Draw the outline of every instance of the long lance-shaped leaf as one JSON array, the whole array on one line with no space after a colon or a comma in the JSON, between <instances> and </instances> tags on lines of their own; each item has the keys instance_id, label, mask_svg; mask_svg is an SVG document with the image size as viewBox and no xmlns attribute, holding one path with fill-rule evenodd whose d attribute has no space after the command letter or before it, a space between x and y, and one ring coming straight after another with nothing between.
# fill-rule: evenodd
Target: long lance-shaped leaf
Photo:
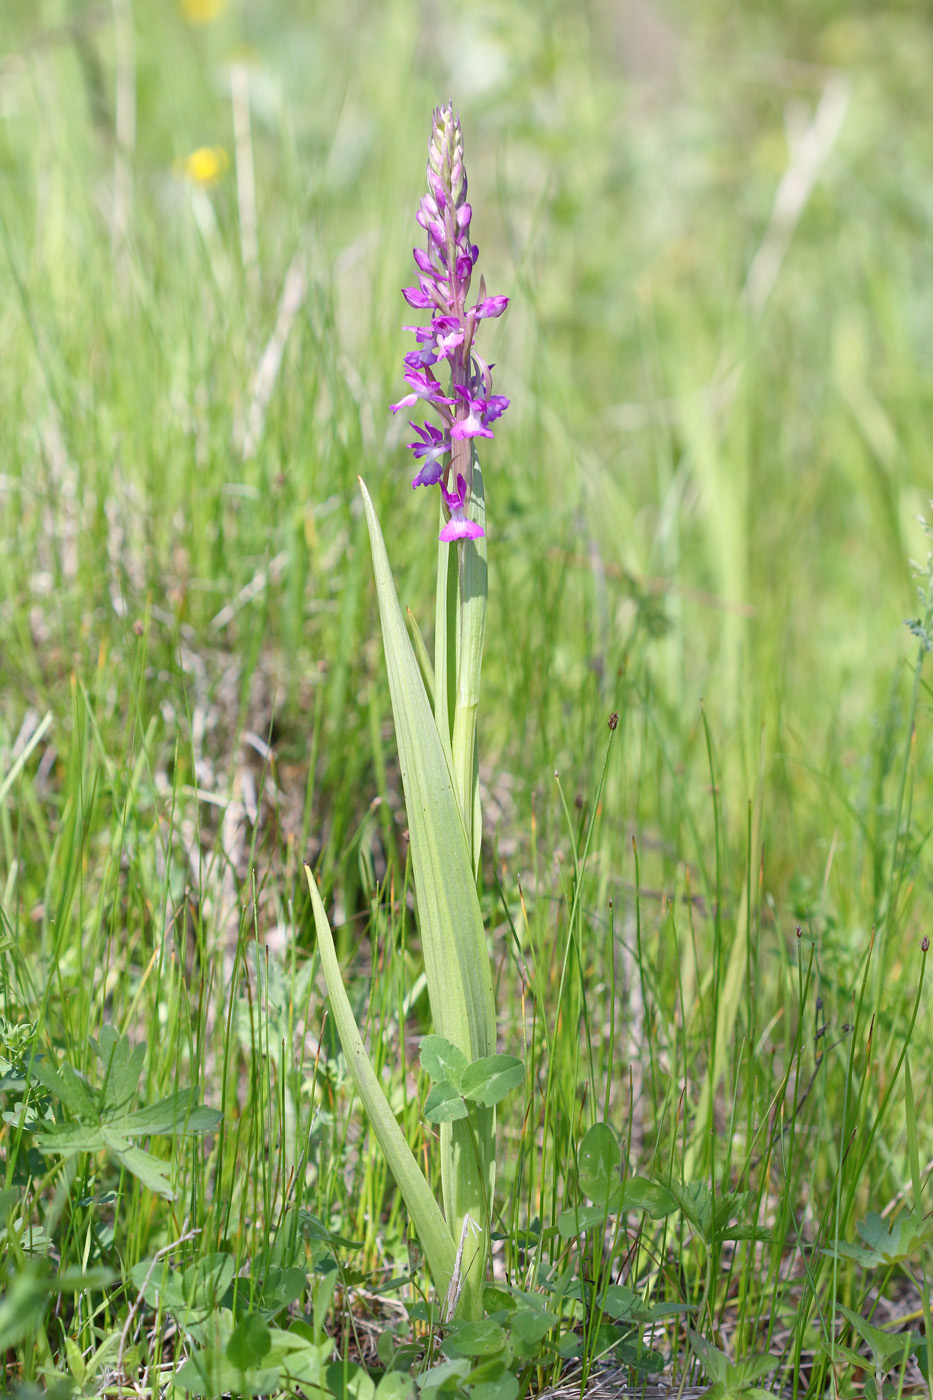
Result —
<instances>
[{"instance_id":1,"label":"long lance-shaped leaf","mask_svg":"<svg viewBox=\"0 0 933 1400\"><path fill-rule=\"evenodd\" d=\"M444 679L449 676L449 658L440 657L435 673L435 696L439 721L435 722L397 598L381 530L366 487L360 482L370 537L400 765L405 794L426 978L435 1030L459 1048L470 1062L495 1052L495 1017L491 970L473 870L472 855L453 782L449 748L442 744L441 731L448 698ZM446 1218L454 1241L461 1242L465 1215L481 1230L468 1260L464 1254L464 1278L460 1312L476 1315L482 1311L482 1281L488 1249L488 1218L494 1181L494 1111L479 1108L472 1121L473 1135L465 1121L441 1127L441 1165Z\"/></svg>"},{"instance_id":2,"label":"long lance-shaped leaf","mask_svg":"<svg viewBox=\"0 0 933 1400\"><path fill-rule=\"evenodd\" d=\"M471 857L448 765L394 587L381 529L365 484L360 482L369 529L394 720L405 796L428 990L435 1030L460 1048L471 1062L495 1051L495 1016L491 970Z\"/></svg>"},{"instance_id":3,"label":"long lance-shaped leaf","mask_svg":"<svg viewBox=\"0 0 933 1400\"><path fill-rule=\"evenodd\" d=\"M367 1116L410 1214L438 1291L442 1296L447 1292L454 1271L456 1250L442 1213L391 1109L367 1054L344 987L328 919L311 870L306 867L322 965L328 989L332 1011L348 1067Z\"/></svg>"}]
</instances>

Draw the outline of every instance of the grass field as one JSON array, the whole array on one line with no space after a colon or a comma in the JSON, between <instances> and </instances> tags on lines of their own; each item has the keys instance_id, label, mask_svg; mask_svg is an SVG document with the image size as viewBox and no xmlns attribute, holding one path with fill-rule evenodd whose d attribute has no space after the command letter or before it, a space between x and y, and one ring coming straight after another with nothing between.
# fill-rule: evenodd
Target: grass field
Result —
<instances>
[{"instance_id":1,"label":"grass field","mask_svg":"<svg viewBox=\"0 0 933 1400\"><path fill-rule=\"evenodd\" d=\"M8 0L0 17L0 857L0 1350L20 1394L293 1394L391 1400L443 1392L495 1400L605 1382L608 1367L633 1386L717 1384L716 1395L894 1396L926 1385L933 1015L923 976L931 899L930 542L918 517L931 513L933 25L923 4L481 0L461 8L426 3ZM358 474L380 512L400 597L431 636L437 508L410 490L405 427L387 409L401 394L405 304L432 107L449 96L461 113L481 271L511 305L483 334L510 409L485 460L490 604L479 740L485 838L479 883L506 1052L526 1061L526 1085L501 1107L491 1323L479 1339L444 1340L403 1206L359 1110L328 1009L302 862L316 870L354 1006L407 1139L434 1171L417 1042L429 1031L403 801ZM597 1122L611 1127L625 1174L652 1183L640 1206L596 1216L578 1148Z\"/></svg>"}]
</instances>

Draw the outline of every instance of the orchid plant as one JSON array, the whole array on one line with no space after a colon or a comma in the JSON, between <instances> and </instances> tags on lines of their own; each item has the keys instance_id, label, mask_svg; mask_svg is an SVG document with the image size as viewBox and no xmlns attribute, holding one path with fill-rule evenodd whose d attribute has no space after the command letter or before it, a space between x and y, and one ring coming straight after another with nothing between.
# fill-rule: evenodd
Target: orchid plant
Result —
<instances>
[{"instance_id":1,"label":"orchid plant","mask_svg":"<svg viewBox=\"0 0 933 1400\"><path fill-rule=\"evenodd\" d=\"M496 1053L496 1022L491 969L477 890L481 834L476 729L487 599L485 495L475 443L493 437L492 426L509 404L492 390L492 367L478 355L475 343L482 320L502 315L509 298L487 295L482 277L475 305L467 306L479 249L472 243L460 120L448 103L434 111L425 191L416 218L426 237L426 247L414 249L418 284L402 292L409 307L430 312L430 324L412 326L417 347L405 357L407 394L391 406L393 413L426 404L439 421L410 422L416 439L409 444L419 469L411 485L440 487L434 666L417 632L412 646L393 582L383 536L366 486L360 482L370 539L406 806L426 978L435 1033L422 1040L420 1061L434 1083L424 1105L425 1117L440 1125L441 1202L437 1201L392 1112L366 1051L345 991L326 914L312 874L307 872L325 978L341 1044L363 1105L405 1201L443 1303L443 1316L482 1317L495 1173L495 1105L525 1078L520 1060Z\"/></svg>"}]
</instances>

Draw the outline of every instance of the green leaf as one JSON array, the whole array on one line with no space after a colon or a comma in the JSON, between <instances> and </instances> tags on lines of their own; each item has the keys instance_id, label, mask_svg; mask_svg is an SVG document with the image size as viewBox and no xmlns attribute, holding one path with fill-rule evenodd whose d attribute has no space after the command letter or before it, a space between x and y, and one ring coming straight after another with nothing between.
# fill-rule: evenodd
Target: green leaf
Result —
<instances>
[{"instance_id":1,"label":"green leaf","mask_svg":"<svg viewBox=\"0 0 933 1400\"><path fill-rule=\"evenodd\" d=\"M462 1092L464 1096L474 1102L490 1107L498 1103L510 1092L524 1082L525 1073L523 1062L513 1056L496 1054L478 1059L467 1066L462 1075Z\"/></svg>"},{"instance_id":2,"label":"green leaf","mask_svg":"<svg viewBox=\"0 0 933 1400\"><path fill-rule=\"evenodd\" d=\"M159 1299L166 1308L174 1312L187 1307L187 1300L182 1288L182 1275L176 1270L172 1269L167 1259L156 1260L151 1257L146 1257L136 1263L130 1270L130 1277L136 1290L141 1293L147 1303L154 1307Z\"/></svg>"},{"instance_id":3,"label":"green leaf","mask_svg":"<svg viewBox=\"0 0 933 1400\"><path fill-rule=\"evenodd\" d=\"M41 1224L33 1223L30 1218L19 1217L11 1220L0 1230L0 1242L15 1242L17 1248L33 1255L48 1255L54 1242Z\"/></svg>"},{"instance_id":4,"label":"green leaf","mask_svg":"<svg viewBox=\"0 0 933 1400\"><path fill-rule=\"evenodd\" d=\"M678 1208L677 1203L671 1192L665 1187L640 1176L630 1176L623 1182L618 1192L614 1193L612 1200L613 1209L622 1212L633 1210L643 1210L655 1219L660 1219L672 1213Z\"/></svg>"},{"instance_id":5,"label":"green leaf","mask_svg":"<svg viewBox=\"0 0 933 1400\"><path fill-rule=\"evenodd\" d=\"M453 1273L456 1251L442 1213L392 1111L364 1047L342 980L328 920L310 868L306 867L320 954L334 1018L349 1070L374 1132L410 1214L429 1263L436 1288L442 1293L446 1291Z\"/></svg>"},{"instance_id":6,"label":"green leaf","mask_svg":"<svg viewBox=\"0 0 933 1400\"><path fill-rule=\"evenodd\" d=\"M585 1134L578 1153L578 1171L581 1190L585 1195L598 1204L605 1205L620 1184L621 1170L621 1152L614 1134L606 1123L597 1123Z\"/></svg>"},{"instance_id":7,"label":"green leaf","mask_svg":"<svg viewBox=\"0 0 933 1400\"><path fill-rule=\"evenodd\" d=\"M238 1322L226 1345L226 1356L240 1371L245 1371L260 1364L271 1348L271 1335L270 1330L264 1319L254 1312L245 1316Z\"/></svg>"},{"instance_id":8,"label":"green leaf","mask_svg":"<svg viewBox=\"0 0 933 1400\"><path fill-rule=\"evenodd\" d=\"M665 1359L663 1355L647 1346L640 1337L629 1334L627 1338L618 1342L614 1349L614 1353L619 1362L634 1370L641 1376L660 1373L665 1370Z\"/></svg>"},{"instance_id":9,"label":"green leaf","mask_svg":"<svg viewBox=\"0 0 933 1400\"><path fill-rule=\"evenodd\" d=\"M130 1136L153 1135L184 1135L201 1133L214 1129L223 1117L219 1111L196 1104L197 1089L189 1089L179 1091L151 1105L143 1107L113 1123Z\"/></svg>"},{"instance_id":10,"label":"green leaf","mask_svg":"<svg viewBox=\"0 0 933 1400\"><path fill-rule=\"evenodd\" d=\"M393 1331L387 1330L381 1330L376 1339L376 1353L381 1364L387 1370L391 1368L396 1353L396 1338Z\"/></svg>"},{"instance_id":11,"label":"green leaf","mask_svg":"<svg viewBox=\"0 0 933 1400\"><path fill-rule=\"evenodd\" d=\"M45 1131L36 1137L36 1144L42 1152L55 1152L68 1156L80 1151L95 1152L102 1150L105 1145L103 1129L98 1125L77 1122L65 1124L50 1124Z\"/></svg>"},{"instance_id":12,"label":"green leaf","mask_svg":"<svg viewBox=\"0 0 933 1400\"><path fill-rule=\"evenodd\" d=\"M307 1279L304 1269L293 1267L284 1269L276 1268L270 1269L263 1281L261 1293L258 1302L265 1316L273 1316L302 1296L307 1287Z\"/></svg>"},{"instance_id":13,"label":"green leaf","mask_svg":"<svg viewBox=\"0 0 933 1400\"><path fill-rule=\"evenodd\" d=\"M688 1222L692 1223L705 1241L711 1242L713 1231L713 1215L712 1194L708 1186L702 1182L689 1182L682 1185L672 1182L669 1187Z\"/></svg>"},{"instance_id":14,"label":"green leaf","mask_svg":"<svg viewBox=\"0 0 933 1400\"><path fill-rule=\"evenodd\" d=\"M678 1206L706 1243L712 1243L726 1239L749 1239L770 1238L770 1232L762 1230L755 1226L730 1226L729 1222L755 1199L755 1192L723 1192L714 1197L709 1187L703 1182L680 1183L670 1181L669 1189Z\"/></svg>"},{"instance_id":15,"label":"green leaf","mask_svg":"<svg viewBox=\"0 0 933 1400\"><path fill-rule=\"evenodd\" d=\"M401 613L379 524L365 485L360 483L369 530L386 659L411 842L418 911L432 1013L437 1033L453 1043L472 1061L493 1052L496 1028L491 969L472 862L449 767Z\"/></svg>"},{"instance_id":16,"label":"green leaf","mask_svg":"<svg viewBox=\"0 0 933 1400\"><path fill-rule=\"evenodd\" d=\"M466 1118L469 1112L462 1096L453 1084L445 1080L433 1085L425 1101L424 1114L428 1121L439 1123L447 1123Z\"/></svg>"},{"instance_id":17,"label":"green leaf","mask_svg":"<svg viewBox=\"0 0 933 1400\"><path fill-rule=\"evenodd\" d=\"M375 1400L410 1400L414 1390L414 1381L410 1375L400 1371L388 1371L381 1379L375 1390Z\"/></svg>"},{"instance_id":18,"label":"green leaf","mask_svg":"<svg viewBox=\"0 0 933 1400\"><path fill-rule=\"evenodd\" d=\"M744 1358L740 1361L733 1364L733 1372L736 1379L743 1387L767 1374L774 1372L780 1364L780 1357L767 1354L761 1354Z\"/></svg>"},{"instance_id":19,"label":"green leaf","mask_svg":"<svg viewBox=\"0 0 933 1400\"><path fill-rule=\"evenodd\" d=\"M97 1100L86 1080L65 1061L57 1072L48 1062L35 1059L30 1064L31 1078L39 1082L60 1100L74 1117L94 1122L99 1116Z\"/></svg>"},{"instance_id":20,"label":"green leaf","mask_svg":"<svg viewBox=\"0 0 933 1400\"><path fill-rule=\"evenodd\" d=\"M334 1259L332 1268L323 1270L321 1266L316 1270L312 1280L312 1314L313 1332L315 1344L321 1346L327 1342L327 1333L325 1329L327 1317L330 1311L339 1277L339 1270Z\"/></svg>"},{"instance_id":21,"label":"green leaf","mask_svg":"<svg viewBox=\"0 0 933 1400\"><path fill-rule=\"evenodd\" d=\"M433 1082L448 1080L460 1094L463 1074L469 1063L466 1057L460 1049L442 1036L436 1035L427 1035L420 1042L420 1059L422 1067Z\"/></svg>"},{"instance_id":22,"label":"green leaf","mask_svg":"<svg viewBox=\"0 0 933 1400\"><path fill-rule=\"evenodd\" d=\"M920 1253L933 1236L933 1217L922 1218L916 1210L903 1210L889 1223L872 1210L855 1227L868 1248L837 1240L824 1251L828 1256L851 1258L866 1267L889 1266L900 1263Z\"/></svg>"},{"instance_id":23,"label":"green leaf","mask_svg":"<svg viewBox=\"0 0 933 1400\"><path fill-rule=\"evenodd\" d=\"M509 1317L509 1325L518 1338L527 1346L534 1346L541 1342L550 1330L559 1323L559 1319L557 1315L545 1309L522 1306L515 1309Z\"/></svg>"},{"instance_id":24,"label":"green leaf","mask_svg":"<svg viewBox=\"0 0 933 1400\"><path fill-rule=\"evenodd\" d=\"M469 1358L458 1358L435 1366L419 1377L419 1391L422 1396L436 1391L459 1390L462 1382L470 1374L471 1364Z\"/></svg>"},{"instance_id":25,"label":"green leaf","mask_svg":"<svg viewBox=\"0 0 933 1400\"><path fill-rule=\"evenodd\" d=\"M104 1081L101 1099L101 1110L111 1110L124 1109L135 1092L143 1070L146 1046L143 1041L133 1048L127 1035L120 1036L112 1025L104 1025L101 1030L99 1043L89 1036L89 1040L104 1068Z\"/></svg>"},{"instance_id":26,"label":"green leaf","mask_svg":"<svg viewBox=\"0 0 933 1400\"><path fill-rule=\"evenodd\" d=\"M43 1327L48 1303L45 1271L28 1263L13 1270L5 1282L5 1290L0 1299L0 1349L5 1351L17 1345L26 1338L38 1334Z\"/></svg>"},{"instance_id":27,"label":"green leaf","mask_svg":"<svg viewBox=\"0 0 933 1400\"><path fill-rule=\"evenodd\" d=\"M510 1292L500 1287L487 1284L484 1288L483 1296L484 1308L487 1314L503 1311L512 1312L517 1306L516 1301ZM497 1238L510 1238L504 1235Z\"/></svg>"},{"instance_id":28,"label":"green leaf","mask_svg":"<svg viewBox=\"0 0 933 1400\"><path fill-rule=\"evenodd\" d=\"M920 1333L889 1333L870 1323L853 1310L843 1305L839 1305L839 1310L870 1349L875 1369L888 1370L906 1360L907 1356L924 1341Z\"/></svg>"},{"instance_id":29,"label":"green leaf","mask_svg":"<svg viewBox=\"0 0 933 1400\"><path fill-rule=\"evenodd\" d=\"M351 1240L329 1230L319 1218L303 1208L292 1208L286 1214L279 1235L284 1236L293 1231L304 1240L327 1243L336 1248L344 1248L353 1250L362 1248L364 1242Z\"/></svg>"},{"instance_id":30,"label":"green leaf","mask_svg":"<svg viewBox=\"0 0 933 1400\"><path fill-rule=\"evenodd\" d=\"M224 1354L211 1350L201 1350L193 1353L173 1377L174 1390L187 1390L193 1395L204 1396L206 1400L228 1393L243 1396L257 1396L269 1394L278 1389L281 1377L278 1367L254 1369L245 1372L237 1368Z\"/></svg>"},{"instance_id":31,"label":"green leaf","mask_svg":"<svg viewBox=\"0 0 933 1400\"><path fill-rule=\"evenodd\" d=\"M589 1229L596 1227L604 1227L609 1213L607 1206L585 1206L579 1205L559 1213L557 1221L558 1231L562 1239L567 1240L577 1238Z\"/></svg>"},{"instance_id":32,"label":"green leaf","mask_svg":"<svg viewBox=\"0 0 933 1400\"><path fill-rule=\"evenodd\" d=\"M35 1139L40 1150L65 1156L108 1149L126 1169L151 1190L167 1199L174 1199L167 1166L145 1150L132 1145L131 1138L147 1135L200 1132L215 1127L221 1117L216 1111L196 1106L196 1090L181 1090L155 1104L130 1112L126 1108L138 1083L145 1055L145 1044L131 1048L128 1036L119 1036L111 1026L103 1026L99 1041L90 1041L104 1068L104 1084L99 1103L85 1082L66 1061L57 1073L39 1061L33 1065L35 1077L58 1096L79 1121L65 1124L51 1123Z\"/></svg>"},{"instance_id":33,"label":"green leaf","mask_svg":"<svg viewBox=\"0 0 933 1400\"><path fill-rule=\"evenodd\" d=\"M39 723L33 730L28 740L20 750L16 758L0 782L0 807L4 804L9 793L16 779L26 765L31 755L53 723L53 712L48 710Z\"/></svg>"},{"instance_id":34,"label":"green leaf","mask_svg":"<svg viewBox=\"0 0 933 1400\"><path fill-rule=\"evenodd\" d=\"M63 1268L47 1280L47 1288L50 1294L67 1293L81 1293L92 1290L100 1290L111 1286L119 1276L114 1271L104 1266L85 1268L77 1265Z\"/></svg>"},{"instance_id":35,"label":"green leaf","mask_svg":"<svg viewBox=\"0 0 933 1400\"><path fill-rule=\"evenodd\" d=\"M569 1330L563 1334L558 1341L557 1348L558 1355L563 1359L568 1360L576 1359L581 1355L583 1345L582 1338Z\"/></svg>"},{"instance_id":36,"label":"green leaf","mask_svg":"<svg viewBox=\"0 0 933 1400\"><path fill-rule=\"evenodd\" d=\"M339 1360L326 1367L326 1376L327 1384L336 1400L372 1400L375 1392L374 1383L366 1370L357 1364Z\"/></svg>"},{"instance_id":37,"label":"green leaf","mask_svg":"<svg viewBox=\"0 0 933 1400\"><path fill-rule=\"evenodd\" d=\"M235 1262L232 1255L224 1251L205 1255L185 1270L182 1281L182 1288L185 1299L192 1306L214 1311L218 1308L234 1276Z\"/></svg>"},{"instance_id":38,"label":"green leaf","mask_svg":"<svg viewBox=\"0 0 933 1400\"><path fill-rule=\"evenodd\" d=\"M830 1337L821 1335L819 1339L819 1345L821 1350L825 1355L833 1357L837 1363L842 1360L850 1366L860 1369L865 1369L867 1364L866 1358L855 1350Z\"/></svg>"},{"instance_id":39,"label":"green leaf","mask_svg":"<svg viewBox=\"0 0 933 1400\"><path fill-rule=\"evenodd\" d=\"M468 1322L451 1327L448 1340L460 1355L475 1358L492 1356L502 1351L505 1346L507 1338L504 1329L489 1318L474 1322Z\"/></svg>"},{"instance_id":40,"label":"green leaf","mask_svg":"<svg viewBox=\"0 0 933 1400\"><path fill-rule=\"evenodd\" d=\"M129 1138L114 1128L108 1121L101 1123L100 1132L104 1145L116 1154L122 1154L128 1152L131 1146Z\"/></svg>"},{"instance_id":41,"label":"green leaf","mask_svg":"<svg viewBox=\"0 0 933 1400\"><path fill-rule=\"evenodd\" d=\"M725 1355L703 1337L689 1328L684 1328L690 1344L701 1365L709 1378L716 1383L725 1383L731 1369L729 1360Z\"/></svg>"},{"instance_id":42,"label":"green leaf","mask_svg":"<svg viewBox=\"0 0 933 1400\"><path fill-rule=\"evenodd\" d=\"M150 1190L168 1200L173 1200L175 1195L168 1173L171 1165L162 1162L144 1149L129 1146L124 1149L115 1149L114 1154L125 1167Z\"/></svg>"},{"instance_id":43,"label":"green leaf","mask_svg":"<svg viewBox=\"0 0 933 1400\"><path fill-rule=\"evenodd\" d=\"M641 1317L644 1307L640 1296L632 1289L624 1285L607 1285L599 1299L601 1309L609 1317L618 1321L630 1321Z\"/></svg>"},{"instance_id":44,"label":"green leaf","mask_svg":"<svg viewBox=\"0 0 933 1400\"><path fill-rule=\"evenodd\" d=\"M520 1389L517 1376L507 1371L495 1380L480 1382L470 1386L469 1393L472 1400L516 1400Z\"/></svg>"}]
</instances>

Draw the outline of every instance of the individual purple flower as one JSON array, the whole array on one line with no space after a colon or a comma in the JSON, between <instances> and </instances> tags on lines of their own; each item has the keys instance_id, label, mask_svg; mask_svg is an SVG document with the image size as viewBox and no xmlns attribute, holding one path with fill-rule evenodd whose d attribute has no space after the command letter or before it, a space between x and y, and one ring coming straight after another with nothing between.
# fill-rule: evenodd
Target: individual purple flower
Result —
<instances>
[{"instance_id":1,"label":"individual purple flower","mask_svg":"<svg viewBox=\"0 0 933 1400\"><path fill-rule=\"evenodd\" d=\"M428 421L422 427L412 421L410 425L421 440L407 444L417 460L422 460L424 464L412 483L412 486L437 484L444 476L446 465L442 459L451 453L451 443L448 436Z\"/></svg>"},{"instance_id":2,"label":"individual purple flower","mask_svg":"<svg viewBox=\"0 0 933 1400\"><path fill-rule=\"evenodd\" d=\"M486 298L475 306L473 314L475 319L499 317L508 305L508 298L500 295Z\"/></svg>"},{"instance_id":3,"label":"individual purple flower","mask_svg":"<svg viewBox=\"0 0 933 1400\"><path fill-rule=\"evenodd\" d=\"M486 425L498 419L509 406L510 401L503 396L499 395L490 395L485 402L485 407L483 413L483 420Z\"/></svg>"},{"instance_id":4,"label":"individual purple flower","mask_svg":"<svg viewBox=\"0 0 933 1400\"><path fill-rule=\"evenodd\" d=\"M432 324L432 329L435 339L437 358L453 358L453 352L461 346L465 338L465 332L454 317L444 316L436 316Z\"/></svg>"},{"instance_id":5,"label":"individual purple flower","mask_svg":"<svg viewBox=\"0 0 933 1400\"><path fill-rule=\"evenodd\" d=\"M466 538L475 539L484 535L483 528L476 522L468 518L465 513L467 494L467 484L462 474L457 474L457 491L451 492L441 483L441 492L445 507L451 517L439 534L440 541L449 542Z\"/></svg>"},{"instance_id":6,"label":"individual purple flower","mask_svg":"<svg viewBox=\"0 0 933 1400\"><path fill-rule=\"evenodd\" d=\"M422 371L410 366L406 371L405 378L412 392L402 398L398 403L389 406L393 414L403 408L409 408L422 399L435 404L451 404L455 401L443 397L441 385L428 368Z\"/></svg>"},{"instance_id":7,"label":"individual purple flower","mask_svg":"<svg viewBox=\"0 0 933 1400\"><path fill-rule=\"evenodd\" d=\"M403 288L402 294L409 305L416 309L425 309L434 305L434 300L430 294L415 288Z\"/></svg>"},{"instance_id":8,"label":"individual purple flower","mask_svg":"<svg viewBox=\"0 0 933 1400\"><path fill-rule=\"evenodd\" d=\"M474 342L480 321L500 316L508 305L507 296L487 296L482 276L477 300L471 307L466 303L480 250L471 240L472 205L468 202L460 123L449 103L435 110L428 155L427 190L421 199L415 220L427 235L426 248L413 250L418 285L402 289L406 302L415 309L431 311L430 326L405 327L416 335L417 349L405 355L405 378L411 392L391 406L393 412L423 401L435 408L443 426L410 424L418 437L408 445L421 465L412 486L440 484L447 521L439 537L446 541L480 537L484 529L468 516L474 469L473 438L493 438L491 427L509 405L505 397L492 394L491 367L475 353ZM446 395L430 367L444 362L450 367L450 389Z\"/></svg>"},{"instance_id":9,"label":"individual purple flower","mask_svg":"<svg viewBox=\"0 0 933 1400\"><path fill-rule=\"evenodd\" d=\"M464 440L480 436L491 439L493 435L492 431L486 426L485 419L486 400L482 398L475 398L467 389L460 385L454 385L454 391L460 398L467 411L465 417L458 417L451 426L451 440Z\"/></svg>"},{"instance_id":10,"label":"individual purple flower","mask_svg":"<svg viewBox=\"0 0 933 1400\"><path fill-rule=\"evenodd\" d=\"M404 326L403 329L414 333L421 348L406 354L404 358L405 365L411 368L422 368L436 363L439 357L432 327Z\"/></svg>"}]
</instances>

